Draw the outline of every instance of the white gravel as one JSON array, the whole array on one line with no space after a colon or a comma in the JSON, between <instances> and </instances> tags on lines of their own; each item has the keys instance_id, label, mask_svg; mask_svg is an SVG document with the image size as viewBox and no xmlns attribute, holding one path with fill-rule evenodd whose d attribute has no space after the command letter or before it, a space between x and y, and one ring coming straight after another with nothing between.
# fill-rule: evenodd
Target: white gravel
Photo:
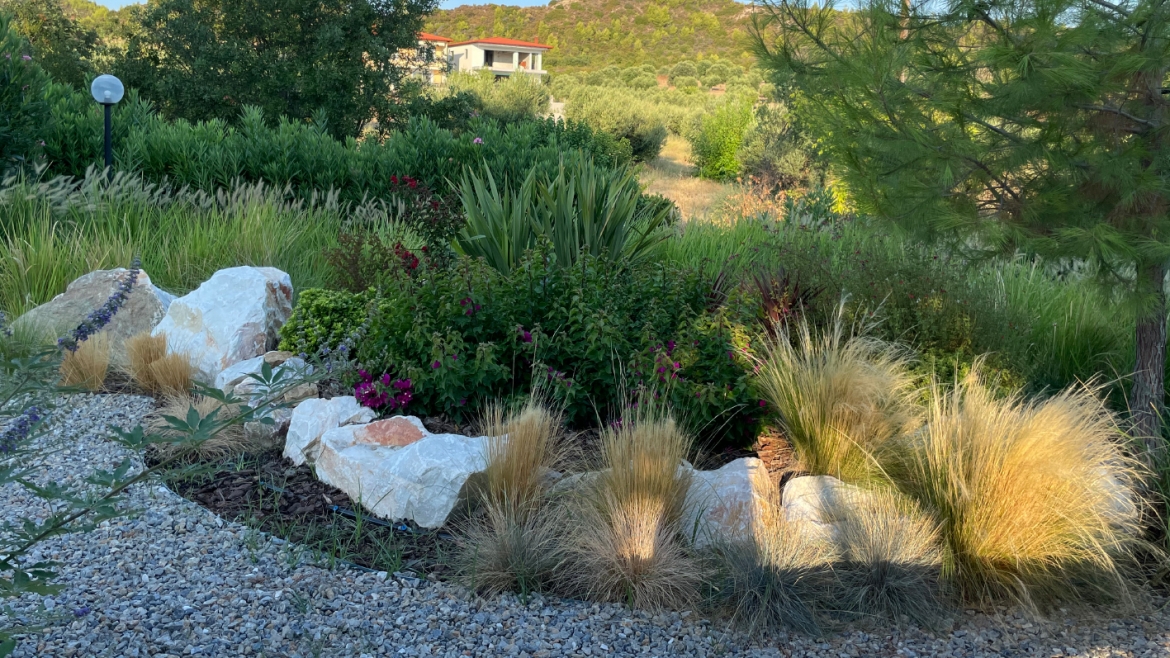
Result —
<instances>
[{"instance_id":1,"label":"white gravel","mask_svg":"<svg viewBox=\"0 0 1170 658\"><path fill-rule=\"evenodd\" d=\"M751 639L692 613L646 614L618 606L536 597L523 604L513 596L485 600L467 596L447 585L352 569L328 569L313 565L307 552L226 521L156 484L137 488L130 497L140 514L106 523L90 533L59 538L46 544L41 557L61 562L63 591L54 597L29 596L9 602L17 618L43 607L56 617L45 631L22 638L14 655L19 656L622 656L974 656L1170 656L1170 614L1156 609L1124 619L1088 615L1039 621L1006 610L995 616L961 613L952 631L934 635L911 628L878 627L838 633L822 641L800 636ZM47 478L79 478L95 467L111 467L125 457L125 449L103 438L107 424L132 425L152 406L149 399L130 396L79 396L58 416L48 441L64 446ZM11 487L0 492L5 517L16 518L32 501Z\"/></svg>"}]
</instances>

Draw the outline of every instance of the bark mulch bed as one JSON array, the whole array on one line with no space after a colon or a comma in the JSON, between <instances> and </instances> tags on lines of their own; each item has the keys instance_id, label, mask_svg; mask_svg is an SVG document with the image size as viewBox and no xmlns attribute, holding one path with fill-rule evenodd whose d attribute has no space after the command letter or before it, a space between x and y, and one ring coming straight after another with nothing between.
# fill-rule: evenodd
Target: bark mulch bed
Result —
<instances>
[{"instance_id":1,"label":"bark mulch bed","mask_svg":"<svg viewBox=\"0 0 1170 658\"><path fill-rule=\"evenodd\" d=\"M167 478L168 486L185 498L198 503L223 518L233 520L316 551L321 562L341 560L378 571L410 571L442 577L450 572L444 556L453 545L452 537L446 532L422 529L408 522L387 522L367 514L344 493L319 481L308 466L295 466L284 458L278 448L259 454L242 455L223 462L198 464L193 470L177 469Z\"/></svg>"}]
</instances>

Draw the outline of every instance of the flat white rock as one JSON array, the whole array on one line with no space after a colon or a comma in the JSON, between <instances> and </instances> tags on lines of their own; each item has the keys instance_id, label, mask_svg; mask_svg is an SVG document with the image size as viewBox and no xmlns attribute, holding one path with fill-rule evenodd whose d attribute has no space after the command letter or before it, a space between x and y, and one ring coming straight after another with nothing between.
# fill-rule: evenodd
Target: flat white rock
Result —
<instances>
[{"instance_id":1,"label":"flat white rock","mask_svg":"<svg viewBox=\"0 0 1170 658\"><path fill-rule=\"evenodd\" d=\"M441 527L463 497L469 480L485 469L488 437L469 437L452 434L430 434L417 418L399 416L364 425L351 425L327 431L320 438L321 449L316 462L316 472L319 480L340 489L376 516L392 520L408 519L425 528Z\"/></svg>"},{"instance_id":2,"label":"flat white rock","mask_svg":"<svg viewBox=\"0 0 1170 658\"><path fill-rule=\"evenodd\" d=\"M320 437L329 430L353 423L367 423L375 418L376 414L373 410L361 406L353 396L340 396L329 399L312 398L300 402L292 411L283 454L295 464L300 465L306 462L314 463L320 450Z\"/></svg>"},{"instance_id":3,"label":"flat white rock","mask_svg":"<svg viewBox=\"0 0 1170 658\"><path fill-rule=\"evenodd\" d=\"M171 302L165 316L152 331L152 335L167 334L168 352L185 354L195 366L197 378L205 382L215 382L218 375L232 365L262 355L276 343L278 330L292 312L292 283L288 274L274 268L243 266L218 271L194 291Z\"/></svg>"}]
</instances>

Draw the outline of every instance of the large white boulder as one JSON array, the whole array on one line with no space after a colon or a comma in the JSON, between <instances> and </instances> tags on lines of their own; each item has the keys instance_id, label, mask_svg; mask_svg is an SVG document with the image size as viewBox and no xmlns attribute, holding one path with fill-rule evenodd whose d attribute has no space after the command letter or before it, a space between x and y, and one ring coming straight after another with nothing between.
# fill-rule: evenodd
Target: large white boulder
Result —
<instances>
[{"instance_id":1,"label":"large white boulder","mask_svg":"<svg viewBox=\"0 0 1170 658\"><path fill-rule=\"evenodd\" d=\"M394 520L408 519L425 528L441 527L463 497L469 480L485 469L488 437L469 437L451 434L430 434L417 418L399 416L369 424L341 427L325 432L320 439L321 449L316 462L316 473L320 480L341 490L378 517Z\"/></svg>"},{"instance_id":2,"label":"large white boulder","mask_svg":"<svg viewBox=\"0 0 1170 658\"><path fill-rule=\"evenodd\" d=\"M55 338L64 336L74 329L93 312L105 304L119 285L127 279L129 271L123 268L109 270L98 270L90 272L72 281L63 292L49 301L26 312L15 321L14 325ZM139 333L151 331L166 316L172 296L154 286L147 272L140 270L129 295L123 305L104 328L111 341L111 360L118 365L126 365L124 341Z\"/></svg>"},{"instance_id":3,"label":"large white boulder","mask_svg":"<svg viewBox=\"0 0 1170 658\"><path fill-rule=\"evenodd\" d=\"M278 330L291 314L293 289L289 275L275 268L243 266L218 271L194 291L171 302L165 316L153 330L154 335L167 334L168 352L185 354L195 366L197 377L206 383L214 382L219 373L237 363L262 355L276 344Z\"/></svg>"},{"instance_id":4,"label":"large white boulder","mask_svg":"<svg viewBox=\"0 0 1170 658\"><path fill-rule=\"evenodd\" d=\"M353 396L339 396L329 399L312 398L302 401L293 409L285 442L283 455L297 465L315 462L320 451L320 439L323 434L338 427L355 423L368 423L376 417L376 413L371 409L361 406Z\"/></svg>"},{"instance_id":5,"label":"large white boulder","mask_svg":"<svg viewBox=\"0 0 1170 658\"><path fill-rule=\"evenodd\" d=\"M731 541L749 538L754 521L763 513L771 491L774 487L762 461L757 458L740 458L716 470L707 471L693 470L686 500L685 532L698 548L719 541Z\"/></svg>"}]
</instances>

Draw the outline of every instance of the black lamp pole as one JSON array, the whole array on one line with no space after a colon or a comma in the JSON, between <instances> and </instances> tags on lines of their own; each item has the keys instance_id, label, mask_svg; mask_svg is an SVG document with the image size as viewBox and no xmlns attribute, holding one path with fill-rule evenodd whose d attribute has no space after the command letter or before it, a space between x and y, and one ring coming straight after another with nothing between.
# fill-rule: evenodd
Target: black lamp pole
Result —
<instances>
[{"instance_id":1,"label":"black lamp pole","mask_svg":"<svg viewBox=\"0 0 1170 658\"><path fill-rule=\"evenodd\" d=\"M114 176L113 171L112 127L112 104L104 103L104 153L105 165L107 172L108 180L112 182Z\"/></svg>"}]
</instances>

